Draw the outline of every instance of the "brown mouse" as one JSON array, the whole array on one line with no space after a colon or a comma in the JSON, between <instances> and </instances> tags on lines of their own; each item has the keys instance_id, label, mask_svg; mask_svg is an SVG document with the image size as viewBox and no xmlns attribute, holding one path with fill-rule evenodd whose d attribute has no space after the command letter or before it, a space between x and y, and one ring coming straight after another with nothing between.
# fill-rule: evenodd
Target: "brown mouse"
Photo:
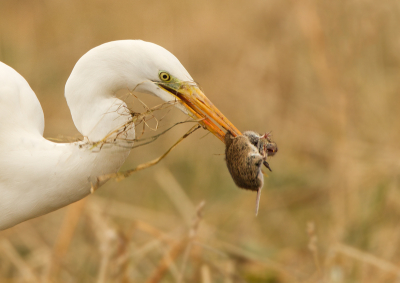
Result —
<instances>
[{"instance_id":1,"label":"brown mouse","mask_svg":"<svg viewBox=\"0 0 400 283\"><path fill-rule=\"evenodd\" d=\"M251 131L245 131L242 136L233 137L233 136L229 131L225 137L226 149L225 151L227 167L236 185L241 188L250 190L257 191L256 208L256 215L258 214L259 204L264 178L261 168L263 163L271 172L271 168L266 160L268 156L274 156L278 149L276 143L272 142L269 133L267 134L261 135Z\"/></svg>"}]
</instances>

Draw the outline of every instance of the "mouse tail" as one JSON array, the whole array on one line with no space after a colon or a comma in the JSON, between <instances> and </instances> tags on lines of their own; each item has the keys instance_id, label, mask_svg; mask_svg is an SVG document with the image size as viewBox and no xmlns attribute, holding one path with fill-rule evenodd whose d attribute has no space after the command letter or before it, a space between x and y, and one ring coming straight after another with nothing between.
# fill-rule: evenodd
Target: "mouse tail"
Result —
<instances>
[{"instance_id":1,"label":"mouse tail","mask_svg":"<svg viewBox=\"0 0 400 283\"><path fill-rule=\"evenodd\" d=\"M256 198L256 202L255 215L256 216L258 215L259 207L260 200L262 187L261 185L258 189Z\"/></svg>"}]
</instances>

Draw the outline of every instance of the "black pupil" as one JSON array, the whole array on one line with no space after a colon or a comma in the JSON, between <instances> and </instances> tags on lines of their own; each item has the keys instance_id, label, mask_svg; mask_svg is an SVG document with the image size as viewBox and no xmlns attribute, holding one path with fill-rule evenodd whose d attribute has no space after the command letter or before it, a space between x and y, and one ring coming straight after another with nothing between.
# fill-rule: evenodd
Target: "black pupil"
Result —
<instances>
[{"instance_id":1,"label":"black pupil","mask_svg":"<svg viewBox=\"0 0 400 283\"><path fill-rule=\"evenodd\" d=\"M165 73L163 76L163 79L167 79L168 77Z\"/></svg>"}]
</instances>

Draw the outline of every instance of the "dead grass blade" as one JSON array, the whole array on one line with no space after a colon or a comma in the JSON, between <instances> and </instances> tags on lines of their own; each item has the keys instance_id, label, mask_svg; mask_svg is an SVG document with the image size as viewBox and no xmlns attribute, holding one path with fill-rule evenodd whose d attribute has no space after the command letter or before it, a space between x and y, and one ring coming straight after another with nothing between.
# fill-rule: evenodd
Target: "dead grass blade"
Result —
<instances>
[{"instance_id":1,"label":"dead grass blade","mask_svg":"<svg viewBox=\"0 0 400 283\"><path fill-rule=\"evenodd\" d=\"M154 272L150 279L145 282L149 283L156 283L161 281L169 267L172 263L182 252L186 246L188 240L185 236L184 238L172 247L164 256L161 260L157 268Z\"/></svg>"},{"instance_id":2,"label":"dead grass blade","mask_svg":"<svg viewBox=\"0 0 400 283\"><path fill-rule=\"evenodd\" d=\"M134 142L143 142L137 145L129 146L129 148L133 149L138 147L146 145L151 143L158 139L158 138L173 128L178 125L186 123L196 123L202 120L186 120L188 121L183 121L175 123L175 124L158 134L147 138L139 139L135 139Z\"/></svg>"},{"instance_id":3,"label":"dead grass blade","mask_svg":"<svg viewBox=\"0 0 400 283\"><path fill-rule=\"evenodd\" d=\"M181 142L191 134L202 126L198 125L195 125L184 135L171 147L160 157L156 159L146 163L140 165L133 169L128 170L124 172L120 172L116 173L103 175L98 177L97 179L97 183L96 184L92 184L91 193L92 193L98 188L99 184L107 181L115 177L116 181L120 181L128 177L134 173L141 170L148 168L155 165L161 161L164 158Z\"/></svg>"},{"instance_id":4,"label":"dead grass blade","mask_svg":"<svg viewBox=\"0 0 400 283\"><path fill-rule=\"evenodd\" d=\"M86 211L90 225L98 243L98 247L100 256L100 265L98 273L96 282L100 283L107 282L108 273L110 268L109 267L112 263L112 259L118 247L120 236L117 230L113 225L107 218L102 211L100 207L92 203Z\"/></svg>"},{"instance_id":5,"label":"dead grass blade","mask_svg":"<svg viewBox=\"0 0 400 283\"><path fill-rule=\"evenodd\" d=\"M379 258L369 253L365 252L364 252L353 247L348 246L344 244L337 244L333 249L334 252L340 253L349 257L365 263L369 264L389 273L390 273L394 274L400 278L400 267L399 267L392 263L385 260Z\"/></svg>"},{"instance_id":6,"label":"dead grass blade","mask_svg":"<svg viewBox=\"0 0 400 283\"><path fill-rule=\"evenodd\" d=\"M156 172L155 179L159 185L167 195L174 205L188 226L193 222L192 218L196 211L195 207L183 189L171 173L170 171L165 168L161 168Z\"/></svg>"},{"instance_id":7,"label":"dead grass blade","mask_svg":"<svg viewBox=\"0 0 400 283\"><path fill-rule=\"evenodd\" d=\"M169 267L194 239L197 234L198 227L200 222L202 218L202 214L201 214L205 204L204 202L201 202L197 208L196 212L196 216L192 223L191 227L187 234L178 242L174 245L171 248L164 256L159 263L157 269L153 273L151 277L145 283L156 283L161 281ZM178 280L178 282L182 282L183 273L180 273ZM184 261L183 266L186 265Z\"/></svg>"},{"instance_id":8,"label":"dead grass blade","mask_svg":"<svg viewBox=\"0 0 400 283\"><path fill-rule=\"evenodd\" d=\"M208 265L207 264L203 264L201 267L201 282L204 283L210 283L212 282L210 269Z\"/></svg>"},{"instance_id":9,"label":"dead grass blade","mask_svg":"<svg viewBox=\"0 0 400 283\"><path fill-rule=\"evenodd\" d=\"M239 247L226 242L219 241L218 244L222 250L225 250L228 254L248 260L252 262L257 263L262 265L283 275L292 282L299 282L299 278L305 276L305 274L290 270L290 271L280 264L274 261L267 258L261 258L254 254Z\"/></svg>"},{"instance_id":10,"label":"dead grass blade","mask_svg":"<svg viewBox=\"0 0 400 283\"><path fill-rule=\"evenodd\" d=\"M21 275L27 283L28 282L40 282L31 268L19 254L11 243L10 241L5 238L1 238L3 239L0 239L0 251L1 249L3 255L7 257L10 261L19 271Z\"/></svg>"},{"instance_id":11,"label":"dead grass blade","mask_svg":"<svg viewBox=\"0 0 400 283\"><path fill-rule=\"evenodd\" d=\"M53 280L50 278L56 278L58 272L60 267L60 262L64 257L68 249L71 242L79 220L82 213L85 207L86 202L87 198L85 198L69 206L61 227L59 231L58 236L53 248L52 259L50 262L49 272L47 278L47 282L51 282Z\"/></svg>"},{"instance_id":12,"label":"dead grass blade","mask_svg":"<svg viewBox=\"0 0 400 283\"><path fill-rule=\"evenodd\" d=\"M158 224L159 225L167 223L172 225L179 222L179 218L171 215L147 208L140 207L130 204L104 198L99 196L94 195L90 197L90 202L94 201L93 202L97 205L107 210L107 214L111 216L121 218L125 220L132 221L140 220L152 223L154 225Z\"/></svg>"}]
</instances>

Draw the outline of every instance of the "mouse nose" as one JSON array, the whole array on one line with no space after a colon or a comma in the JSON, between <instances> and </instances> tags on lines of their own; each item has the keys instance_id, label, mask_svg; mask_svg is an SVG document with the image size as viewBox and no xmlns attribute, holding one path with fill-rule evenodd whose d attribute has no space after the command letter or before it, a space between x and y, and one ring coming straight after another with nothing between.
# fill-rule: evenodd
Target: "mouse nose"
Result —
<instances>
[{"instance_id":1,"label":"mouse nose","mask_svg":"<svg viewBox=\"0 0 400 283\"><path fill-rule=\"evenodd\" d=\"M277 145L275 144L277 143L272 142L267 144L267 148L268 156L273 156L277 153L278 149Z\"/></svg>"}]
</instances>

